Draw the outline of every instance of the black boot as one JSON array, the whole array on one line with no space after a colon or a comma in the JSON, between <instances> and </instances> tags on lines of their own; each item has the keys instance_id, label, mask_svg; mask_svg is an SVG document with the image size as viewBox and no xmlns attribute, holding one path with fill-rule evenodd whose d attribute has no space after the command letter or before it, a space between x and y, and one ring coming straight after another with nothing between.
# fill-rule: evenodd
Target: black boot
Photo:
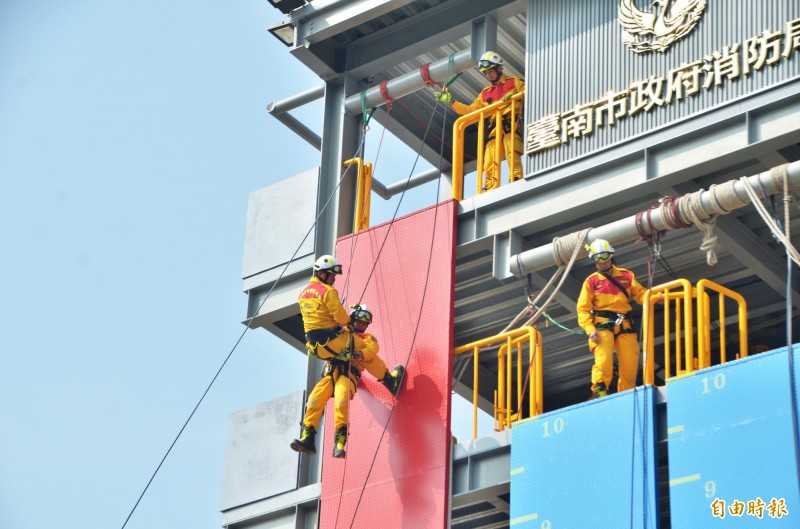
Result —
<instances>
[{"instance_id":1,"label":"black boot","mask_svg":"<svg viewBox=\"0 0 800 529\"><path fill-rule=\"evenodd\" d=\"M342 426L336 431L334 439L334 443L332 456L335 458L343 458L347 455L344 449L347 441L347 426Z\"/></svg>"},{"instance_id":2,"label":"black boot","mask_svg":"<svg viewBox=\"0 0 800 529\"><path fill-rule=\"evenodd\" d=\"M593 395L595 399L596 399L608 396L608 391L604 382L601 381L596 384L593 390Z\"/></svg>"},{"instance_id":3,"label":"black boot","mask_svg":"<svg viewBox=\"0 0 800 529\"><path fill-rule=\"evenodd\" d=\"M300 438L293 441L290 446L293 450L311 455L316 455L315 441L316 431L313 426L307 426L301 422L301 431Z\"/></svg>"},{"instance_id":4,"label":"black boot","mask_svg":"<svg viewBox=\"0 0 800 529\"><path fill-rule=\"evenodd\" d=\"M389 392L396 397L403 383L405 372L405 368L401 365L397 364L391 372L387 371L383 378L379 381L389 390Z\"/></svg>"}]
</instances>

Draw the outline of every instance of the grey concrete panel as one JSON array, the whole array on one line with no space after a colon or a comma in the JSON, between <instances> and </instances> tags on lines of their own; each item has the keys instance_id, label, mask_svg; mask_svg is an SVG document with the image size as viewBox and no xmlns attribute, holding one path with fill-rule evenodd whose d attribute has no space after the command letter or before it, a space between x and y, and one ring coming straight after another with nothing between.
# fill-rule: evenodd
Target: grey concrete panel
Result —
<instances>
[{"instance_id":1,"label":"grey concrete panel","mask_svg":"<svg viewBox=\"0 0 800 529\"><path fill-rule=\"evenodd\" d=\"M225 511L239 506L293 490L297 487L299 454L291 451L289 445L298 432L298 424L303 408L303 391L298 392L233 413L229 418L228 438L223 479L221 510Z\"/></svg>"},{"instance_id":2,"label":"grey concrete panel","mask_svg":"<svg viewBox=\"0 0 800 529\"><path fill-rule=\"evenodd\" d=\"M249 199L243 265L243 279L266 272L263 282L276 279L284 266L290 259L299 246L295 259L314 253L314 231L300 244L314 223L316 215L316 199L318 191L319 177L319 169L312 169L251 193Z\"/></svg>"}]
</instances>

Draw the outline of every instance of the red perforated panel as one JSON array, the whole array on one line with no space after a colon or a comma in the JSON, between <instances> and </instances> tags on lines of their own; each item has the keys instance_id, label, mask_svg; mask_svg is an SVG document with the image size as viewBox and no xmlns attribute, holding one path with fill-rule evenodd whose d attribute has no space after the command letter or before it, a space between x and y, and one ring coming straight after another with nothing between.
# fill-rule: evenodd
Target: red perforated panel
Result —
<instances>
[{"instance_id":1,"label":"red perforated panel","mask_svg":"<svg viewBox=\"0 0 800 529\"><path fill-rule=\"evenodd\" d=\"M456 201L448 201L338 241L336 257L346 268L335 284L349 305L361 300L374 310L374 321L370 329L381 345L380 355L390 369L398 362L407 366L406 380L392 411L392 398L386 389L366 372L351 405L347 459L331 458L332 404L326 409L326 434L321 493L320 529L354 528L359 529L444 529L447 525L449 504L450 418L450 391L452 375L452 351Z\"/></svg>"}]
</instances>

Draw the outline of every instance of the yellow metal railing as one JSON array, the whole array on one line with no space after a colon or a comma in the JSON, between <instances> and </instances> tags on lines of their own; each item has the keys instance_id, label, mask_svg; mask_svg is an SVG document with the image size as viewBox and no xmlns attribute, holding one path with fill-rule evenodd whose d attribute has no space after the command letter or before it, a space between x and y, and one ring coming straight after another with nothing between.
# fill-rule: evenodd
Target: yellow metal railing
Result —
<instances>
[{"instance_id":1,"label":"yellow metal railing","mask_svg":"<svg viewBox=\"0 0 800 529\"><path fill-rule=\"evenodd\" d=\"M543 408L542 364L542 336L534 327L526 326L458 347L454 351L454 356L472 351L473 357L473 439L477 438L477 428L479 389L479 355L482 348L502 343L498 349L498 382L494 400L494 409L495 431L501 431L511 426L511 423L525 417L522 407L524 389L527 383L528 399L528 418L542 414ZM523 372L522 354L526 344L528 349L529 375ZM511 405L516 395L516 411Z\"/></svg>"},{"instance_id":2,"label":"yellow metal railing","mask_svg":"<svg viewBox=\"0 0 800 529\"><path fill-rule=\"evenodd\" d=\"M478 123L477 150L476 186L476 194L481 194L483 190L484 168L484 147L487 139L486 119L490 117L495 125L495 154L494 159L498 161L498 173L500 162L505 156L504 154L502 118L504 114L510 114L511 124L510 131L516 131L523 104L524 93L514 94L507 102L501 101L460 117L455 122L453 126L452 187L454 200L461 201L464 197L464 136L466 128L473 124ZM517 161L516 156L512 156L511 159L507 159L508 173L512 175Z\"/></svg>"},{"instance_id":3,"label":"yellow metal railing","mask_svg":"<svg viewBox=\"0 0 800 529\"><path fill-rule=\"evenodd\" d=\"M354 219L354 233L357 233L368 228L370 223L370 212L372 173L372 162L364 164L362 158L353 158L343 162L343 166L348 167L354 164L357 166L357 175L356 180L357 184L356 207Z\"/></svg>"},{"instance_id":4,"label":"yellow metal railing","mask_svg":"<svg viewBox=\"0 0 800 529\"><path fill-rule=\"evenodd\" d=\"M737 293L705 279L698 282L695 289L687 279L679 279L652 288L645 296L643 318L644 384L655 384L655 323L654 312L657 304L663 304L663 348L665 380L677 376L681 376L712 365L711 350L712 323L708 291L718 292L719 352L719 363L725 363L727 356L727 342L725 332L725 299L730 298L738 304L739 358L747 357L747 334L746 303L743 297ZM695 334L697 338L697 353L695 356ZM695 308L698 321L695 326ZM673 356L675 361L673 370Z\"/></svg>"},{"instance_id":5,"label":"yellow metal railing","mask_svg":"<svg viewBox=\"0 0 800 529\"><path fill-rule=\"evenodd\" d=\"M730 298L737 303L739 350L735 358L745 358L748 353L747 344L748 340L747 319L747 308L745 299L739 294L733 291L706 279L701 279L697 284L698 315L701 326L699 326L698 353L700 368L711 367L711 340L712 330L710 308L710 299L707 291L717 292L718 311L720 363L725 363L727 358L727 342L725 332L726 313L725 308L725 299Z\"/></svg>"}]
</instances>

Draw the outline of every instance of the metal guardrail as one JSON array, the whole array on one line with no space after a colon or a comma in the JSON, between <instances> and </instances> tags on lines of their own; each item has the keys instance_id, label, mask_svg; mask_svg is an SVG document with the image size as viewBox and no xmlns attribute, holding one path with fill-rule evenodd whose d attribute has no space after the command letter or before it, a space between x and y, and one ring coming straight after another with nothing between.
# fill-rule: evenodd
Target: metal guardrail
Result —
<instances>
[{"instance_id":1,"label":"metal guardrail","mask_svg":"<svg viewBox=\"0 0 800 529\"><path fill-rule=\"evenodd\" d=\"M725 363L727 359L727 338L725 334L725 323L726 317L725 300L729 298L737 303L739 348L736 358L747 357L747 334L746 301L738 293L705 279L699 281L695 289L687 279L679 279L652 288L645 296L643 318L644 384L655 384L655 320L654 313L656 304L663 303L663 347L665 380L712 366L711 342L712 330L710 291L717 293L719 332L719 364ZM697 339L697 353L695 356L695 335ZM698 318L695 326L695 312ZM673 374L673 355L675 360Z\"/></svg>"},{"instance_id":2,"label":"metal guardrail","mask_svg":"<svg viewBox=\"0 0 800 529\"><path fill-rule=\"evenodd\" d=\"M485 120L493 117L496 124L500 124L504 114L510 114L511 122L510 130L514 132L517 128L517 115L521 115L524 93L514 94L507 102L500 101L468 114L462 116L456 120L453 126L452 187L454 200L460 201L464 199L464 136L466 128L471 125L477 123L478 127L477 145L476 194L484 193L482 184L484 177L483 160L486 141L488 138ZM494 159L499 161L505 158L503 143L503 126L495 126L495 155ZM516 162L516 157L505 160L508 165L508 173L512 175Z\"/></svg>"},{"instance_id":3,"label":"metal guardrail","mask_svg":"<svg viewBox=\"0 0 800 529\"><path fill-rule=\"evenodd\" d=\"M748 353L747 305L745 299L739 294L733 291L706 279L701 279L697 284L698 316L699 322L703 325L699 325L698 350L700 368L711 367L711 339L712 331L710 309L710 300L707 290L713 291L717 293L719 333L720 364L727 362L727 338L724 331L726 318L725 299L729 298L737 303L739 350L735 357L737 359L746 357Z\"/></svg>"},{"instance_id":4,"label":"metal guardrail","mask_svg":"<svg viewBox=\"0 0 800 529\"><path fill-rule=\"evenodd\" d=\"M527 417L535 417L543 412L542 362L542 335L530 325L519 328L486 338L455 348L453 354L457 355L472 351L473 358L473 439L477 439L477 426L479 391L479 356L481 349L493 345L502 344L498 349L498 384L495 393L494 416L496 432L510 427L512 422L526 418L521 405L524 401L523 394L527 385L529 407ZM526 343L528 350L529 370L527 374L522 373L522 356ZM516 410L511 406L516 395Z\"/></svg>"}]
</instances>

